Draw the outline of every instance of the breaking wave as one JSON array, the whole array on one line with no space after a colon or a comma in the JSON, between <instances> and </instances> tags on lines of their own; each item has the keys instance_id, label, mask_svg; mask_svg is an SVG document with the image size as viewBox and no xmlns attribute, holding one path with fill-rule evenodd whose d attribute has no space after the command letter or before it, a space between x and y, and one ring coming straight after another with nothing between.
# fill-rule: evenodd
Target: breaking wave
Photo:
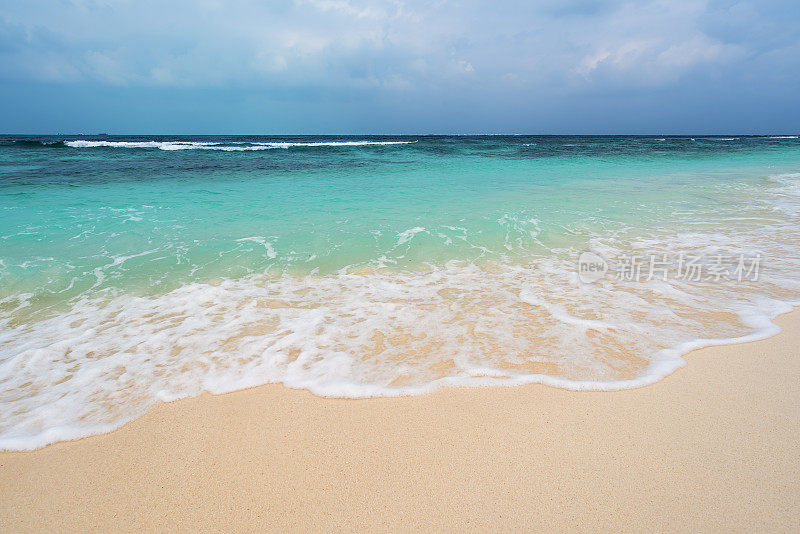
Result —
<instances>
[{"instance_id":1,"label":"breaking wave","mask_svg":"<svg viewBox=\"0 0 800 534\"><path fill-rule=\"evenodd\" d=\"M236 143L205 142L189 141L101 141L75 140L63 142L66 146L77 148L148 148L168 151L185 150L253 151L276 149L284 149L310 147L344 147L398 145L411 144L416 141L336 141L314 142L258 142Z\"/></svg>"}]
</instances>

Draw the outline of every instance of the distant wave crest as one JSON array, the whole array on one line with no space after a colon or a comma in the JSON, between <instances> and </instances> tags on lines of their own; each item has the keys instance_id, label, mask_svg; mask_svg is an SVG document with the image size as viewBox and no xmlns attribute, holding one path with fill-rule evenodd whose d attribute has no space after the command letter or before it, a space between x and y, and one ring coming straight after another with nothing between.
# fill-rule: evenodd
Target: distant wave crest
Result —
<instances>
[{"instance_id":1,"label":"distant wave crest","mask_svg":"<svg viewBox=\"0 0 800 534\"><path fill-rule=\"evenodd\" d=\"M337 147L398 145L415 143L417 141L372 141L366 140L350 141L298 142L211 142L187 141L104 141L74 140L63 143L67 146L75 148L95 148L99 147L114 148L153 148L168 151L187 150L251 151L277 149L286 149L298 147Z\"/></svg>"}]
</instances>

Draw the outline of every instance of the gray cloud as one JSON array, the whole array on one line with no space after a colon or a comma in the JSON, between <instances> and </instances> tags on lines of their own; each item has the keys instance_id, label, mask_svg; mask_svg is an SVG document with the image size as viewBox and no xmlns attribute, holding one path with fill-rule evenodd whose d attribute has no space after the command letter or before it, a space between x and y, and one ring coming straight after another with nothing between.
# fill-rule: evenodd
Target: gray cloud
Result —
<instances>
[{"instance_id":1,"label":"gray cloud","mask_svg":"<svg viewBox=\"0 0 800 534\"><path fill-rule=\"evenodd\" d=\"M534 86L547 83L590 85L594 81L621 75L626 83L640 81L646 85L671 82L696 66L723 64L798 43L797 30L780 22L783 15L779 3L741 2L654 1L629 3L576 0L569 2L421 2L333 0L299 0L293 3L227 2L107 2L71 1L10 3L0 9L3 20L0 55L5 77L71 81L79 78L112 84L194 85L207 86L256 83L370 86L398 90L475 80L489 84L522 83Z\"/></svg>"},{"instance_id":2,"label":"gray cloud","mask_svg":"<svg viewBox=\"0 0 800 534\"><path fill-rule=\"evenodd\" d=\"M377 102L392 99L438 102L445 97L464 104L502 100L520 105L535 99L560 99L566 96L648 95L657 92L709 91L718 85L781 84L797 88L800 70L797 4L790 0L668 0L623 1L557 0L488 2L440 0L436 2L383 0L303 0L276 2L203 0L174 2L78 0L56 2L33 0L7 3L0 7L0 78L7 83L90 84L94 87L193 90L263 91L277 98L354 98Z\"/></svg>"}]
</instances>

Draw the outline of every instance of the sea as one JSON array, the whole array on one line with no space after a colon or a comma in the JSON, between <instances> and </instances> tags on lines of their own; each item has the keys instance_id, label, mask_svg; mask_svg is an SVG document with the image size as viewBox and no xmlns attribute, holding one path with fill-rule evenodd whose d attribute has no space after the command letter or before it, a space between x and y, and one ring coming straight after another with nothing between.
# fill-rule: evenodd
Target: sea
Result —
<instances>
[{"instance_id":1,"label":"sea","mask_svg":"<svg viewBox=\"0 0 800 534\"><path fill-rule=\"evenodd\" d=\"M220 394L275 382L326 397L355 398L425 394L443 386L505 386L534 383L574 390L616 390L647 386L685 365L684 354L699 347L757 340L780 331L772 320L800 302L800 141L796 135L744 136L218 136L0 135L0 450L25 450L113 430L161 403L208 393Z\"/></svg>"}]
</instances>

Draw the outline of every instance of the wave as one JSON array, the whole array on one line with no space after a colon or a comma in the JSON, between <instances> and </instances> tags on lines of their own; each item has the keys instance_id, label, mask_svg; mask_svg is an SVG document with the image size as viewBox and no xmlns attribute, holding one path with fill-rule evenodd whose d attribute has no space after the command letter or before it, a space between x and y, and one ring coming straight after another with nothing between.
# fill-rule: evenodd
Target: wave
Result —
<instances>
[{"instance_id":1,"label":"wave","mask_svg":"<svg viewBox=\"0 0 800 534\"><path fill-rule=\"evenodd\" d=\"M256 275L190 283L160 294L136 295L112 288L84 293L61 308L31 315L30 294L0 298L0 449L29 450L54 442L107 432L142 414L155 404L206 393L220 394L273 382L328 397L356 398L423 394L443 386L477 386L537 383L573 390L618 390L650 385L686 364L681 356L699 347L753 341L779 332L772 319L797 304L800 293L800 224L800 173L771 176L770 196L749 201L769 216L769 227L755 221L728 231L682 231L621 241L596 235L591 244L596 253L611 261L633 251L713 257L716 253L758 255L769 259L758 282L746 283L656 279L628 282L610 277L589 285L579 283L574 263L580 250L565 247L523 263L501 260L481 263L453 261L413 271L357 266L327 275ZM437 229L417 225L395 235L396 246L408 247ZM268 256L274 256L273 240L258 235L239 239L263 246Z\"/></svg>"},{"instance_id":2,"label":"wave","mask_svg":"<svg viewBox=\"0 0 800 534\"><path fill-rule=\"evenodd\" d=\"M784 136L769 136L766 138L773 139L798 139L798 136L796 135L786 135Z\"/></svg>"},{"instance_id":3,"label":"wave","mask_svg":"<svg viewBox=\"0 0 800 534\"><path fill-rule=\"evenodd\" d=\"M315 142L243 142L237 143L181 141L101 141L76 140L63 142L66 146L77 148L153 148L167 151L186 150L252 151L276 149L286 149L298 147L338 147L395 145L412 144L417 141L337 141Z\"/></svg>"},{"instance_id":4,"label":"wave","mask_svg":"<svg viewBox=\"0 0 800 534\"><path fill-rule=\"evenodd\" d=\"M29 324L9 325L2 337L4 360L0 374L6 411L0 449L29 450L54 442L107 432L141 415L155 404L207 393L219 394L277 382L327 397L356 398L423 394L444 386L479 386L539 383L572 390L619 390L651 385L686 364L681 356L699 347L753 341L779 332L771 319L792 308L786 301L740 287L716 288L653 281L634 285L608 281L589 288L575 284L572 260L549 258L534 266L497 264L486 267L453 263L420 274L378 270L296 278L259 275L210 283L194 283L158 296L135 296L112 292L78 299L66 311Z\"/></svg>"}]
</instances>

